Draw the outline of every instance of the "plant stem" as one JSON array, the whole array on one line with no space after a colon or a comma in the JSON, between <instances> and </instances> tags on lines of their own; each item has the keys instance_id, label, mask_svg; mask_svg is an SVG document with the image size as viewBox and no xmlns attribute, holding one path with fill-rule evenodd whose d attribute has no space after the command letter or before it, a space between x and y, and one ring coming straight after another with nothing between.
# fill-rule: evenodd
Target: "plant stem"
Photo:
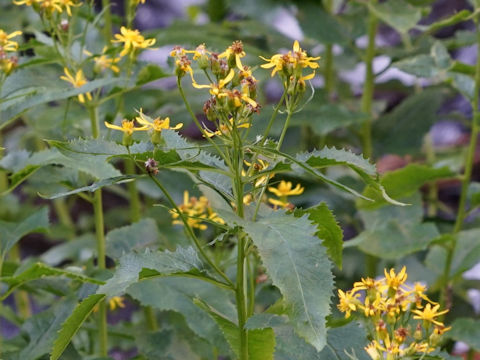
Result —
<instances>
[{"instance_id":1,"label":"plant stem","mask_svg":"<svg viewBox=\"0 0 480 360\"><path fill-rule=\"evenodd\" d=\"M285 99L286 95L286 91L284 91L281 98L275 107L271 117L267 126L264 132L260 141L259 142L260 145L264 145L263 144L269 133L278 113L280 108L282 105Z\"/></svg>"},{"instance_id":2,"label":"plant stem","mask_svg":"<svg viewBox=\"0 0 480 360\"><path fill-rule=\"evenodd\" d=\"M105 22L104 27L104 36L107 43L111 43L110 42L112 38L112 24L111 7L110 0L102 0L102 7L104 10L104 18Z\"/></svg>"},{"instance_id":3,"label":"plant stem","mask_svg":"<svg viewBox=\"0 0 480 360\"><path fill-rule=\"evenodd\" d=\"M428 201L427 216L432 218L436 216L437 212L438 192L436 181L432 181L428 186L429 187L428 192ZM429 133L425 137L425 146L426 158L429 165L433 166L435 159L435 150L433 145L432 138Z\"/></svg>"},{"instance_id":4,"label":"plant stem","mask_svg":"<svg viewBox=\"0 0 480 360\"><path fill-rule=\"evenodd\" d=\"M99 269L106 269L105 250L104 219L103 216L102 189L98 189L94 192L93 201L93 206L95 225L97 248L97 260ZM99 345L99 356L107 356L108 348L107 316L106 302L103 299L99 304L98 317ZM98 110L96 106L87 106L91 122L92 138L98 138L99 134L98 114Z\"/></svg>"},{"instance_id":5,"label":"plant stem","mask_svg":"<svg viewBox=\"0 0 480 360\"><path fill-rule=\"evenodd\" d=\"M375 53L375 39L377 31L377 27L378 21L375 15L369 10L368 25L367 23L368 42L365 57L366 73L364 87L361 102L361 110L367 115L367 119L364 124L362 131L363 155L367 158L371 158L373 153L371 136L372 116L372 106L374 90L374 84L373 61ZM366 272L368 277L375 277L378 260L376 257L370 255L366 255ZM376 2L376 0L372 0L372 2Z\"/></svg>"},{"instance_id":6,"label":"plant stem","mask_svg":"<svg viewBox=\"0 0 480 360\"><path fill-rule=\"evenodd\" d=\"M277 145L276 150L279 151L283 142L285 136L288 128L289 127L289 123L291 118L292 112L289 108L288 110L287 115L284 126Z\"/></svg>"},{"instance_id":7,"label":"plant stem","mask_svg":"<svg viewBox=\"0 0 480 360\"><path fill-rule=\"evenodd\" d=\"M139 195L138 190L136 185L136 181L131 181L127 183L127 187L129 195L130 207L130 212L131 222L138 222L141 217L141 209ZM125 162L125 169L126 173L131 174L135 174L136 167L134 161L127 159Z\"/></svg>"},{"instance_id":8,"label":"plant stem","mask_svg":"<svg viewBox=\"0 0 480 360\"><path fill-rule=\"evenodd\" d=\"M479 105L480 83L480 42L479 17L475 17L475 23L478 57L477 55L475 78L475 84L473 98L471 104L473 112L471 132L469 145L465 161L465 168L462 183L458 211L456 221L452 233L452 240L448 249L447 257L444 270L442 291L440 301L442 306L448 305L447 308L452 304L448 304L448 289L450 285L450 276L453 258L457 242L457 235L461 230L466 214L467 193L471 178L473 168L478 135L479 135L479 120L480 116Z\"/></svg>"},{"instance_id":9,"label":"plant stem","mask_svg":"<svg viewBox=\"0 0 480 360\"><path fill-rule=\"evenodd\" d=\"M242 233L238 236L237 255L237 264L236 287L236 296L237 306L238 322L240 339L239 360L248 360L248 334L245 328L246 319L247 317L246 313L245 290L245 270L244 266L245 262L245 255L244 251L245 243L245 237Z\"/></svg>"},{"instance_id":10,"label":"plant stem","mask_svg":"<svg viewBox=\"0 0 480 360\"><path fill-rule=\"evenodd\" d=\"M230 287L234 287L234 285L228 277L210 258L205 252L202 247L192 228L189 225L187 220L184 215L180 210L171 196L167 190L159 180L155 176L150 175L150 177L159 188L165 196L175 210L179 215L188 233L192 239L195 246L203 258L226 282Z\"/></svg>"},{"instance_id":11,"label":"plant stem","mask_svg":"<svg viewBox=\"0 0 480 360\"><path fill-rule=\"evenodd\" d=\"M363 92L361 102L361 109L368 117L364 124L362 131L363 135L363 153L365 157L370 158L372 155L371 127L372 123L372 104L374 89L373 61L375 53L375 39L377 31L377 24L378 22L376 16L369 10L368 27L368 42L365 59L366 70L366 74ZM376 2L376 0L372 0L372 2Z\"/></svg>"},{"instance_id":12,"label":"plant stem","mask_svg":"<svg viewBox=\"0 0 480 360\"><path fill-rule=\"evenodd\" d=\"M14 299L15 305L19 315L25 320L31 317L32 313L28 296L28 292L20 290L15 292L14 293ZM20 264L21 262L19 242L10 249L9 256L10 260L14 262Z\"/></svg>"},{"instance_id":13,"label":"plant stem","mask_svg":"<svg viewBox=\"0 0 480 360\"><path fill-rule=\"evenodd\" d=\"M325 65L324 71L325 89L329 97L332 98L334 91L334 86L335 76L333 62L333 44L327 44L325 51ZM333 13L333 0L324 0L324 7L327 12L331 14Z\"/></svg>"}]
</instances>

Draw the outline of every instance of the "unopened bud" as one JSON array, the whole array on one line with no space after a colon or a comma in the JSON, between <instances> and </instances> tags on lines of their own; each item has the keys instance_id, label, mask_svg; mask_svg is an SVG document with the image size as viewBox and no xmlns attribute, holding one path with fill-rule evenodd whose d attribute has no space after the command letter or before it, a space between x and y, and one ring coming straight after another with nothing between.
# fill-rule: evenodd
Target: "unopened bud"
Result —
<instances>
[{"instance_id":1,"label":"unopened bud","mask_svg":"<svg viewBox=\"0 0 480 360\"><path fill-rule=\"evenodd\" d=\"M67 32L69 29L69 23L67 19L62 19L59 26L60 28L63 32Z\"/></svg>"},{"instance_id":2,"label":"unopened bud","mask_svg":"<svg viewBox=\"0 0 480 360\"><path fill-rule=\"evenodd\" d=\"M159 174L158 173L158 162L157 162L152 158L150 158L145 161L145 168L148 174L153 175Z\"/></svg>"}]
</instances>

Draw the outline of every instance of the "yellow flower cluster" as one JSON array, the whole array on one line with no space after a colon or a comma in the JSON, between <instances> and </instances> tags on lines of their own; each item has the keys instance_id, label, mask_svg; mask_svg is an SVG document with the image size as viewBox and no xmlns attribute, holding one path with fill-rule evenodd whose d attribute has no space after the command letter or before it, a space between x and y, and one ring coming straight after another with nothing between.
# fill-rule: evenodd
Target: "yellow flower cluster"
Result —
<instances>
[{"instance_id":1,"label":"yellow flower cluster","mask_svg":"<svg viewBox=\"0 0 480 360\"><path fill-rule=\"evenodd\" d=\"M294 189L291 181L285 182L287 181L282 180L277 187L268 187L268 190L274 194L279 198L275 199L269 198L268 201L276 208L280 208L284 209L293 207L294 206L288 202L288 196L300 195L304 192L304 188L299 184L297 184Z\"/></svg>"},{"instance_id":2,"label":"yellow flower cluster","mask_svg":"<svg viewBox=\"0 0 480 360\"><path fill-rule=\"evenodd\" d=\"M438 318L445 314L448 310L439 311L440 305L429 299L426 294L426 286L416 282L412 287L406 284L407 277L406 266L398 273L393 269L383 271L385 276L378 280L367 278L355 283L353 289L346 292L338 290L339 300L338 309L345 314L346 319L353 313L364 320L372 341L365 349L369 356L374 360L386 359L394 360L409 356L431 353L439 346L442 334L449 330Z\"/></svg>"},{"instance_id":3,"label":"yellow flower cluster","mask_svg":"<svg viewBox=\"0 0 480 360\"><path fill-rule=\"evenodd\" d=\"M207 225L203 222L208 221L220 224L225 224L224 220L219 217L210 206L208 200L205 196L195 197L189 197L189 192L185 190L184 195L183 204L178 205L180 212L186 216L188 225L192 228L203 230L207 229ZM170 211L173 220L173 224L178 224L183 225L184 223L179 219L180 215L175 209Z\"/></svg>"},{"instance_id":4,"label":"yellow flower cluster","mask_svg":"<svg viewBox=\"0 0 480 360\"><path fill-rule=\"evenodd\" d=\"M12 53L18 51L18 43L10 39L21 35L23 33L20 31L16 31L9 34L0 28L0 71L7 75L9 75L16 67L18 62L18 58L14 55L9 56L8 53Z\"/></svg>"},{"instance_id":5,"label":"yellow flower cluster","mask_svg":"<svg viewBox=\"0 0 480 360\"><path fill-rule=\"evenodd\" d=\"M247 129L251 127L252 115L260 110L256 100L257 91L256 86L257 81L253 76L250 68L242 64L241 60L246 54L241 41L236 41L222 53L215 53L207 50L204 44L199 45L195 50L186 50L179 46L174 47L169 55L175 59L176 75L180 78L188 74L192 82L192 86L198 89L208 89L211 96L205 103L203 109L208 120L216 123L217 131L211 131L205 127L204 136L209 137L218 136L227 142L233 141L233 134L239 132L239 129ZM191 65L194 60L210 82L209 84L198 84L194 77L194 72Z\"/></svg>"},{"instance_id":6,"label":"yellow flower cluster","mask_svg":"<svg viewBox=\"0 0 480 360\"><path fill-rule=\"evenodd\" d=\"M60 13L66 12L70 16L72 16L72 8L74 7L81 6L82 2L75 0L13 0L13 4L20 5L32 6L36 10L49 16L57 12Z\"/></svg>"}]
</instances>

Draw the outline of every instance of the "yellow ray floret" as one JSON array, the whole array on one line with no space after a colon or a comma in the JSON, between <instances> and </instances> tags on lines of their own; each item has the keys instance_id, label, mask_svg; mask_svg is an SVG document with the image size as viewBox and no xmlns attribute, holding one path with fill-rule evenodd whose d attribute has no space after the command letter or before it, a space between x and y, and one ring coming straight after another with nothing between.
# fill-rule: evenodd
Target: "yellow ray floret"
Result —
<instances>
[{"instance_id":1,"label":"yellow ray floret","mask_svg":"<svg viewBox=\"0 0 480 360\"><path fill-rule=\"evenodd\" d=\"M66 74L62 76L59 78L70 83L75 87L73 88L79 88L83 86L88 83L88 82L85 77L83 72L81 69L76 72L74 77L71 73L68 69L69 68L64 68L64 73ZM85 95L88 100L92 100L92 95L88 92L86 92L84 97L84 94L80 94L78 95L78 99L81 103L85 103Z\"/></svg>"},{"instance_id":2,"label":"yellow ray floret","mask_svg":"<svg viewBox=\"0 0 480 360\"><path fill-rule=\"evenodd\" d=\"M154 45L156 41L155 39L145 39L143 35L137 30L132 30L122 26L120 30L120 34L115 34L115 40L112 40L113 43L123 43L123 49L120 54L120 56L124 56L128 54L132 54L138 49L144 49L150 47Z\"/></svg>"},{"instance_id":3,"label":"yellow ray floret","mask_svg":"<svg viewBox=\"0 0 480 360\"><path fill-rule=\"evenodd\" d=\"M1 49L5 52L12 52L17 51L18 47L18 43L14 41L10 40L11 39L18 36L22 35L22 31L16 31L9 34L4 31L4 30L0 29L0 49Z\"/></svg>"},{"instance_id":4,"label":"yellow ray floret","mask_svg":"<svg viewBox=\"0 0 480 360\"><path fill-rule=\"evenodd\" d=\"M143 131L148 129L149 127L147 126L137 127L136 128L133 120L130 121L126 119L122 121L121 126L116 126L118 125L111 124L105 121L104 123L106 127L112 129L121 131L126 134L128 135L132 135L134 131Z\"/></svg>"}]
</instances>

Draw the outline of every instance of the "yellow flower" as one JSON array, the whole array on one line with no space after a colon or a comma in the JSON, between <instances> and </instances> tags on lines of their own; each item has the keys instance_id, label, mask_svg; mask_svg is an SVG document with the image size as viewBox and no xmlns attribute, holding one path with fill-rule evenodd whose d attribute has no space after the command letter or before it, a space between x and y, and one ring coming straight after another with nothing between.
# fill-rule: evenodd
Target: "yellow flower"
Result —
<instances>
[{"instance_id":1,"label":"yellow flower","mask_svg":"<svg viewBox=\"0 0 480 360\"><path fill-rule=\"evenodd\" d=\"M196 88L199 89L207 88L210 89L210 94L219 97L223 97L228 95L223 91L223 90L226 85L234 78L235 74L234 70L232 68L229 73L224 79L220 79L220 81L216 84L204 85L200 85L198 84L194 81L192 85Z\"/></svg>"},{"instance_id":2,"label":"yellow flower","mask_svg":"<svg viewBox=\"0 0 480 360\"><path fill-rule=\"evenodd\" d=\"M141 2L141 4L145 4L146 0L132 0L133 7L134 6L138 6Z\"/></svg>"},{"instance_id":3,"label":"yellow flower","mask_svg":"<svg viewBox=\"0 0 480 360\"><path fill-rule=\"evenodd\" d=\"M210 138L214 136L219 136L226 135L230 134L232 127L233 129L234 122L233 118L229 118L229 124L220 124L217 130L213 132L207 128L204 128L206 136ZM240 123L235 124L236 128L248 128L252 125L249 123L244 123L240 122Z\"/></svg>"},{"instance_id":4,"label":"yellow flower","mask_svg":"<svg viewBox=\"0 0 480 360\"><path fill-rule=\"evenodd\" d=\"M61 6L60 0L39 0L40 6L41 9L50 15L57 11L62 14L63 10Z\"/></svg>"},{"instance_id":5,"label":"yellow flower","mask_svg":"<svg viewBox=\"0 0 480 360\"><path fill-rule=\"evenodd\" d=\"M132 135L134 131L141 131L146 130L149 128L146 126L136 128L133 120L130 121L125 119L126 120L122 120L121 126L116 126L118 125L111 124L105 121L104 123L106 127L112 129L121 131L125 134L128 135Z\"/></svg>"},{"instance_id":6,"label":"yellow flower","mask_svg":"<svg viewBox=\"0 0 480 360\"><path fill-rule=\"evenodd\" d=\"M0 29L0 50L2 50L5 52L12 52L17 51L18 47L18 43L9 39L22 35L22 31L16 31L9 34L4 31L4 30Z\"/></svg>"},{"instance_id":7,"label":"yellow flower","mask_svg":"<svg viewBox=\"0 0 480 360\"><path fill-rule=\"evenodd\" d=\"M200 59L200 58L209 54L211 53L206 49L206 48L205 44L201 44L197 46L195 50L184 50L184 53L192 53L194 54L193 59L196 60ZM175 54L173 55L172 54L175 51L172 51L170 56L175 56Z\"/></svg>"},{"instance_id":8,"label":"yellow flower","mask_svg":"<svg viewBox=\"0 0 480 360\"><path fill-rule=\"evenodd\" d=\"M0 52L0 71L4 72L7 76L8 75L17 67L18 63L18 59L14 56L10 57L10 58Z\"/></svg>"},{"instance_id":9,"label":"yellow flower","mask_svg":"<svg viewBox=\"0 0 480 360\"><path fill-rule=\"evenodd\" d=\"M377 289L378 285L378 282L371 278L367 277L366 279L363 278L362 277L360 282L355 282L353 287L353 291L356 292L362 290L368 290Z\"/></svg>"},{"instance_id":10,"label":"yellow flower","mask_svg":"<svg viewBox=\"0 0 480 360\"><path fill-rule=\"evenodd\" d=\"M395 274L395 270L392 268L388 274L386 269L384 269L384 270L386 285L391 289L397 290L406 280L407 278L406 267L404 266L398 274L399 275Z\"/></svg>"},{"instance_id":11,"label":"yellow flower","mask_svg":"<svg viewBox=\"0 0 480 360\"><path fill-rule=\"evenodd\" d=\"M300 184L297 184L295 188L292 189L292 183L288 181L288 182L282 180L278 186L277 187L277 188L272 187L268 187L268 190L273 193L279 197L297 195L299 195L303 193L304 189Z\"/></svg>"},{"instance_id":12,"label":"yellow flower","mask_svg":"<svg viewBox=\"0 0 480 360\"><path fill-rule=\"evenodd\" d=\"M378 360L382 359L382 356L377 349L376 343L374 341L364 348L365 350L372 360Z\"/></svg>"},{"instance_id":13,"label":"yellow flower","mask_svg":"<svg viewBox=\"0 0 480 360\"><path fill-rule=\"evenodd\" d=\"M222 58L224 57L229 61L229 65L234 62L238 69L242 70L243 72L244 68L241 62L241 58L245 56L246 54L244 50L243 49L243 43L240 41L234 41L231 46L228 47L223 53L219 54L218 58Z\"/></svg>"},{"instance_id":14,"label":"yellow flower","mask_svg":"<svg viewBox=\"0 0 480 360\"><path fill-rule=\"evenodd\" d=\"M183 123L180 123L172 127L170 127L170 120L168 116L164 119L158 118L160 117L153 119L155 120L149 121L151 119L145 116L140 110L139 114L141 115L135 119L142 125L146 126L146 127L154 130L155 131L160 132L163 130L177 130L183 127Z\"/></svg>"},{"instance_id":15,"label":"yellow flower","mask_svg":"<svg viewBox=\"0 0 480 360\"><path fill-rule=\"evenodd\" d=\"M120 30L121 34L115 34L115 40L112 40L113 43L123 43L123 49L120 54L122 57L128 54L133 55L137 49L144 49L150 47L154 45L156 41L155 39L145 39L143 35L137 30L132 30L122 26Z\"/></svg>"},{"instance_id":16,"label":"yellow flower","mask_svg":"<svg viewBox=\"0 0 480 360\"><path fill-rule=\"evenodd\" d=\"M31 6L35 3L39 1L35 0L13 0L13 3L16 5L24 5Z\"/></svg>"},{"instance_id":17,"label":"yellow flower","mask_svg":"<svg viewBox=\"0 0 480 360\"><path fill-rule=\"evenodd\" d=\"M432 307L431 304L427 304L423 310L412 310L412 313L417 314L412 318L416 319L420 319L423 320L427 322L430 322L438 326L443 326L445 325L441 322L436 320L435 318L442 315L446 314L449 310L448 309L443 311L438 312L440 305L438 304Z\"/></svg>"},{"instance_id":18,"label":"yellow flower","mask_svg":"<svg viewBox=\"0 0 480 360\"><path fill-rule=\"evenodd\" d=\"M275 54L269 59L260 56L261 59L268 63L260 66L263 68L268 69L273 68L272 71L271 76L275 76L276 72L285 71L286 75L291 76L294 70L299 70L309 67L307 68L315 69L319 67L318 63L316 61L320 59L320 57L308 57L306 52L300 48L299 42L295 41L293 45L293 49L286 54ZM308 80L314 77L315 73L313 72L312 74L298 78L301 81Z\"/></svg>"},{"instance_id":19,"label":"yellow flower","mask_svg":"<svg viewBox=\"0 0 480 360\"><path fill-rule=\"evenodd\" d=\"M89 56L93 56L93 59L95 63L94 68L95 71L99 73L109 69L116 73L119 73L120 69L119 68L116 64L122 59L120 58L111 58L107 55L105 53L107 49L108 48L104 47L101 55L95 56L90 52L84 49L84 53Z\"/></svg>"},{"instance_id":20,"label":"yellow flower","mask_svg":"<svg viewBox=\"0 0 480 360\"><path fill-rule=\"evenodd\" d=\"M344 292L340 289L338 290L339 300L340 300L338 305L337 306L340 311L345 313L345 318L349 318L351 316L351 312L357 310L357 306L361 303L360 302L357 298L361 295L359 294L355 294L351 292L347 291L348 292Z\"/></svg>"},{"instance_id":21,"label":"yellow flower","mask_svg":"<svg viewBox=\"0 0 480 360\"><path fill-rule=\"evenodd\" d=\"M204 195L199 198L189 196L189 192L185 190L184 195L183 204L178 205L179 211L187 216L187 223L190 227L199 229L200 230L207 230L207 225L202 222L203 220L207 220L215 222L219 224L225 224L224 220L217 215L209 205L208 200ZM183 225L183 221L179 220L180 214L174 210L169 211L172 214L173 224Z\"/></svg>"},{"instance_id":22,"label":"yellow flower","mask_svg":"<svg viewBox=\"0 0 480 360\"><path fill-rule=\"evenodd\" d=\"M69 16L72 16L72 13L71 8L81 6L82 3L77 1L78 0L58 0L58 2L66 11Z\"/></svg>"},{"instance_id":23,"label":"yellow flower","mask_svg":"<svg viewBox=\"0 0 480 360\"><path fill-rule=\"evenodd\" d=\"M108 304L111 311L113 311L117 308L124 308L125 306L123 297L117 296L115 296L110 299L109 298Z\"/></svg>"},{"instance_id":24,"label":"yellow flower","mask_svg":"<svg viewBox=\"0 0 480 360\"><path fill-rule=\"evenodd\" d=\"M68 68L64 68L65 77L64 75L59 78L70 83L75 87L73 88L79 88L87 84L87 81L81 69L76 72L75 77L71 74ZM81 103L85 103L85 99L84 94L80 94L79 93L78 98ZM92 100L92 95L88 92L85 93L85 94L88 100Z\"/></svg>"},{"instance_id":25,"label":"yellow flower","mask_svg":"<svg viewBox=\"0 0 480 360\"><path fill-rule=\"evenodd\" d=\"M256 163L252 165L253 164L249 162L245 160L243 162L257 173L265 170L269 167L269 163L268 162L261 159L257 159ZM272 172L271 174L265 175L260 177L255 181L254 186L257 187L261 186L266 184L268 179L272 178L274 175ZM245 174L241 174L245 176L246 176L246 172Z\"/></svg>"}]
</instances>

